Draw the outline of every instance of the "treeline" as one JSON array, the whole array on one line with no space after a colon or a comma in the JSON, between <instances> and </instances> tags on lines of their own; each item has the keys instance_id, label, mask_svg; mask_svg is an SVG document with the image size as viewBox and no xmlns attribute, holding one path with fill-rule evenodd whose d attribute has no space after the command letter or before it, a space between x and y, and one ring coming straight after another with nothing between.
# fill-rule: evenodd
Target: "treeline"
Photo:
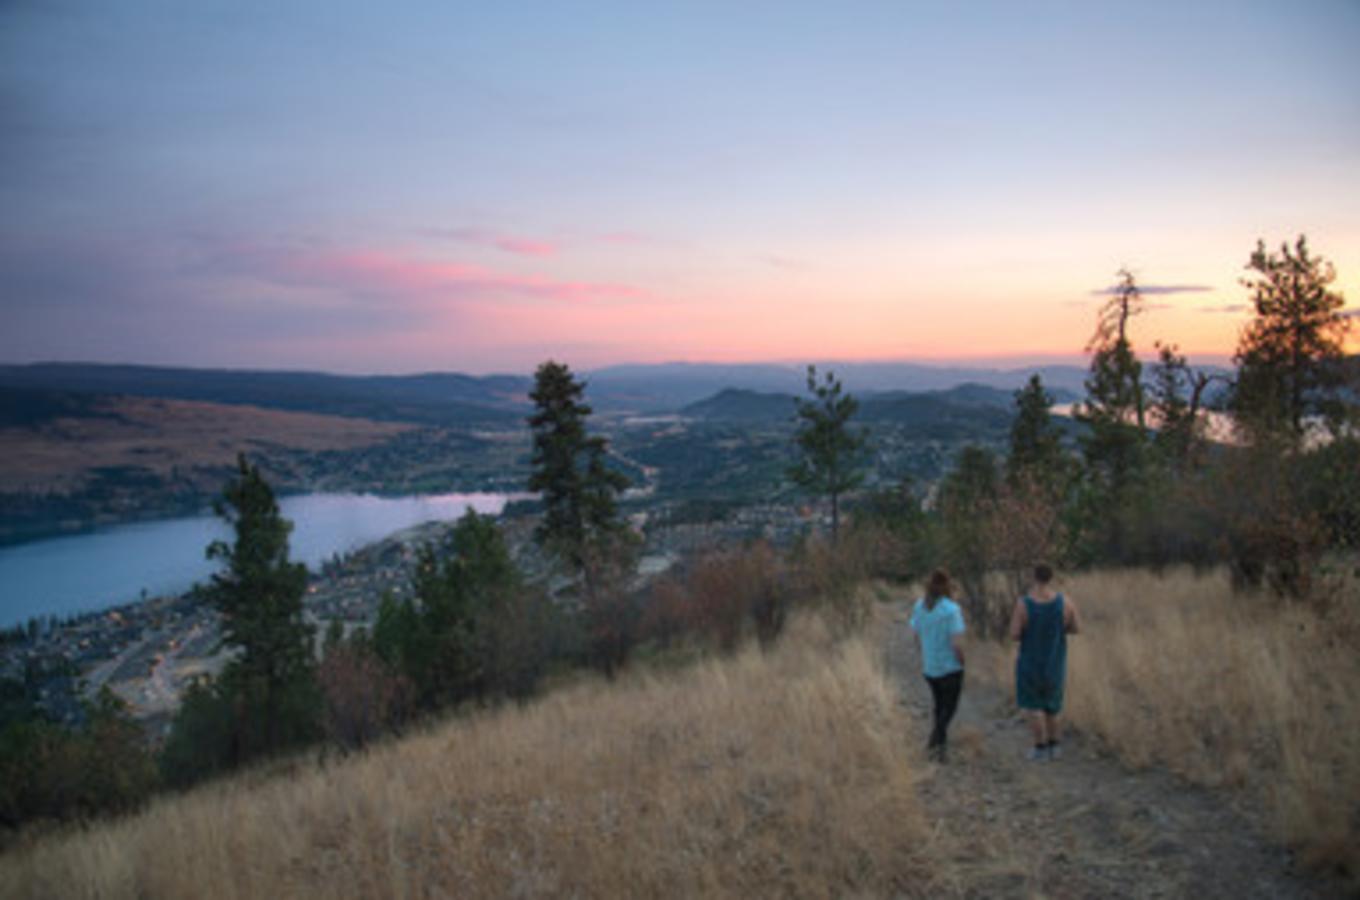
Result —
<instances>
[{"instance_id":1,"label":"treeline","mask_svg":"<svg viewBox=\"0 0 1360 900\"><path fill-rule=\"evenodd\" d=\"M964 447L950 472L928 500L909 485L861 499L855 519L863 538L893 541L892 565L918 572L933 562L945 563L957 576L974 621L984 634L1001 634L1012 601L1036 559L1050 559L1070 567L1111 566L1227 565L1240 586L1260 586L1325 602L1330 579L1340 565L1354 565L1353 551L1360 545L1360 371L1343 350L1348 327L1330 263L1314 255L1303 237L1273 253L1261 243L1251 255L1244 281L1254 313L1241 335L1230 376L1197 369L1172 345L1157 342L1158 361L1145 367L1133 350L1133 329L1144 302L1133 275L1125 271L1100 313L1088 350L1091 357L1086 399L1074 412L1083 429L1075 443L1065 442L1049 414L1051 399L1036 375L1018 394L1005 458L978 447ZM1211 434L1212 416L1231 425L1227 434Z\"/></svg>"}]
</instances>

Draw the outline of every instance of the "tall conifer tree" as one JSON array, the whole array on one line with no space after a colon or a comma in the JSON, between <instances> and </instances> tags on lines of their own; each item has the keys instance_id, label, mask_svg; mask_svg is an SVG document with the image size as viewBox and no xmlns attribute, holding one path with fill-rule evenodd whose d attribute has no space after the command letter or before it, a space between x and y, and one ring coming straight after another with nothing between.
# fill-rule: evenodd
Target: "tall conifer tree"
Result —
<instances>
[{"instance_id":1,"label":"tall conifer tree","mask_svg":"<svg viewBox=\"0 0 1360 900\"><path fill-rule=\"evenodd\" d=\"M607 465L607 444L603 437L588 435L585 422L592 409L582 401L585 386L576 380L566 365L548 361L538 368L531 397L537 409L529 421L533 434L533 455L529 490L540 492L544 506L544 518L536 533L537 540L583 578L582 620L592 661L611 677L624 664L635 638L637 608L624 583L633 565L634 541L619 514L616 497L627 487L628 478Z\"/></svg>"},{"instance_id":2,"label":"tall conifer tree","mask_svg":"<svg viewBox=\"0 0 1360 900\"><path fill-rule=\"evenodd\" d=\"M1142 367L1133 351L1128 329L1130 320L1142 311L1141 295L1131 271L1121 269L1113 295L1101 308L1095 333L1086 348L1092 355L1089 374L1086 381L1087 399L1078 409L1077 416L1091 427L1084 444L1088 466L1098 473L1108 489L1116 495L1123 493L1136 473L1145 436L1145 403L1141 379Z\"/></svg>"},{"instance_id":3,"label":"tall conifer tree","mask_svg":"<svg viewBox=\"0 0 1360 900\"><path fill-rule=\"evenodd\" d=\"M239 456L237 478L227 486L216 510L234 529L234 542L214 541L207 549L208 558L222 561L225 570L213 575L207 595L222 614L224 643L240 651L222 673L221 686L232 699L236 715L232 757L235 763L316 737L318 712L311 627L303 619L303 601L307 580L306 566L290 561L288 539L292 524L281 516L273 491L258 471L243 455Z\"/></svg>"},{"instance_id":4,"label":"tall conifer tree","mask_svg":"<svg viewBox=\"0 0 1360 900\"><path fill-rule=\"evenodd\" d=\"M1308 415L1337 413L1338 409L1336 390L1341 384L1344 340L1351 322L1340 314L1345 299L1330 288L1336 276L1331 263L1310 253L1305 237L1300 235L1293 248L1282 243L1279 254L1267 252L1264 242L1260 240L1248 263L1250 274L1242 283L1251 291L1254 317L1242 333L1234 360L1240 368L1231 404L1240 427L1255 440L1281 438L1296 445L1302 441Z\"/></svg>"},{"instance_id":5,"label":"tall conifer tree","mask_svg":"<svg viewBox=\"0 0 1360 900\"><path fill-rule=\"evenodd\" d=\"M533 435L532 471L527 487L541 495L544 508L543 519L535 534L538 541L577 571L586 570L593 557L612 554L626 531L617 510L617 496L628 486L628 477L607 465L607 443L603 437L587 435L586 421L593 409L583 401L584 387L564 364L548 361L538 367L531 396L536 412L528 419Z\"/></svg>"},{"instance_id":6,"label":"tall conifer tree","mask_svg":"<svg viewBox=\"0 0 1360 900\"><path fill-rule=\"evenodd\" d=\"M828 497L831 505L833 542L839 538L839 498L863 482L862 456L868 435L862 430L852 429L848 423L858 410L858 400L843 391L841 382L829 371L819 382L815 366L809 365L807 372L807 388L813 399L798 398L795 402L799 424L795 439L800 455L798 462L790 469L789 476L797 484L812 493Z\"/></svg>"},{"instance_id":7,"label":"tall conifer tree","mask_svg":"<svg viewBox=\"0 0 1360 900\"><path fill-rule=\"evenodd\" d=\"M1007 480L1013 488L1026 481L1050 491L1056 488L1065 463L1060 434L1049 412L1053 399L1043 385L1038 373L1032 375L1025 387L1015 393L1015 414L1010 433L1010 450L1007 462Z\"/></svg>"},{"instance_id":8,"label":"tall conifer tree","mask_svg":"<svg viewBox=\"0 0 1360 900\"><path fill-rule=\"evenodd\" d=\"M1147 437L1145 396L1142 381L1142 366L1134 352L1129 334L1129 322L1142 311L1141 294L1132 273L1125 269L1118 272L1119 282L1098 314L1097 327L1086 349L1092 354L1089 373L1085 383L1088 398L1077 408L1076 417L1089 427L1081 440L1087 475L1081 502L1085 531L1095 539L1096 553L1115 559L1127 552L1129 518L1138 496L1137 488L1145 474Z\"/></svg>"}]
</instances>

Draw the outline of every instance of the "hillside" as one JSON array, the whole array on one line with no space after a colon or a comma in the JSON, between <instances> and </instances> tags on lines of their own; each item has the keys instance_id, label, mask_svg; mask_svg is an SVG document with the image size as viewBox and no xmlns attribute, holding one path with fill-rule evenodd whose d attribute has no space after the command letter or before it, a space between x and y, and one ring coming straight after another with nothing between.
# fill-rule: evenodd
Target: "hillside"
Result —
<instances>
[{"instance_id":1,"label":"hillside","mask_svg":"<svg viewBox=\"0 0 1360 900\"><path fill-rule=\"evenodd\" d=\"M1024 759L1029 734L1014 708L1006 649L974 639L968 644L969 678L946 765L927 763L922 752L930 705L915 643L904 624L913 591L877 585L860 596L879 599L865 632L835 639L815 613L798 615L771 652L753 646L679 666L636 668L616 683L586 678L530 703L448 719L349 757L281 762L177 795L161 795L137 815L36 837L0 854L0 887L15 897L719 896L1168 897L1310 898L1343 895L1354 888L1334 868L1357 865L1353 811L1357 776L1353 651L1327 643L1315 611L1281 609L1270 597L1234 595L1224 577L1110 572L1074 578L1065 588L1081 598L1090 629L1072 641L1071 732L1062 759L1037 764ZM1159 598L1151 633L1127 598ZM1167 655L1168 637L1197 652ZM1334 729L1299 727L1326 714ZM1221 678L1225 666L1248 678ZM1207 600L1207 613L1183 600Z\"/></svg>"},{"instance_id":2,"label":"hillside","mask_svg":"<svg viewBox=\"0 0 1360 900\"><path fill-rule=\"evenodd\" d=\"M0 854L0 893L21 897L456 897L887 896L943 890L945 866L928 851L929 831L914 793L917 756L902 752L902 733L909 727L878 664L878 648L859 641L835 644L815 622L803 621L774 653L755 649L670 673L643 674L615 683L590 680L532 703L450 721L320 767L304 760L154 801L144 813Z\"/></svg>"},{"instance_id":3,"label":"hillside","mask_svg":"<svg viewBox=\"0 0 1360 900\"><path fill-rule=\"evenodd\" d=\"M11 428L34 428L59 419L99 418L121 420L120 414L108 403L112 398L108 395L44 389L20 389L0 387L0 429Z\"/></svg>"},{"instance_id":4,"label":"hillside","mask_svg":"<svg viewBox=\"0 0 1360 900\"><path fill-rule=\"evenodd\" d=\"M152 476L194 479L194 472L210 469L216 479L241 450L269 457L294 452L342 451L370 447L412 430L412 425L232 405L126 396L0 390L0 454L6 461L0 473L0 493L28 490L60 490L80 487L102 471L139 469Z\"/></svg>"},{"instance_id":5,"label":"hillside","mask_svg":"<svg viewBox=\"0 0 1360 900\"><path fill-rule=\"evenodd\" d=\"M63 363L0 366L0 388L124 395L210 402L359 418L432 424L505 424L522 420L532 379L517 376L471 376L452 373L438 373L404 376L347 376L310 372L244 371Z\"/></svg>"},{"instance_id":6,"label":"hillside","mask_svg":"<svg viewBox=\"0 0 1360 900\"><path fill-rule=\"evenodd\" d=\"M693 418L717 422L748 422L753 423L792 422L795 412L795 397L789 394L779 393L766 393L744 389L728 388L708 398L686 406L681 410L681 414Z\"/></svg>"},{"instance_id":7,"label":"hillside","mask_svg":"<svg viewBox=\"0 0 1360 900\"><path fill-rule=\"evenodd\" d=\"M502 438L395 422L197 401L0 388L0 535L0 544L49 536L99 525L199 512L218 496L239 452L247 453L282 491L354 491L410 493L487 489L521 483L515 465L522 452L518 434Z\"/></svg>"},{"instance_id":8,"label":"hillside","mask_svg":"<svg viewBox=\"0 0 1360 900\"><path fill-rule=\"evenodd\" d=\"M729 388L769 394L802 394L806 381L805 365L672 363L668 364L613 366L588 373L590 397L597 399L602 408L625 408L652 411L673 411L698 402ZM1059 402L1075 399L1084 392L1085 367L1072 365L1058 365L1010 369L947 365L930 365L901 362L818 362L818 369L834 371L850 392L859 395L887 391L927 392L948 390L969 383L1007 394L1022 387L1032 373L1038 373Z\"/></svg>"},{"instance_id":9,"label":"hillside","mask_svg":"<svg viewBox=\"0 0 1360 900\"><path fill-rule=\"evenodd\" d=\"M865 423L899 426L923 432L936 439L967 439L1004 433L1013 417L1014 403L1012 392L975 384L965 384L945 390L922 392L897 391L869 393L860 398L860 409L855 420ZM765 424L780 422L793 423L796 397L785 393L767 393L738 389L726 389L704 400L689 405L680 410L683 415L710 422Z\"/></svg>"},{"instance_id":10,"label":"hillside","mask_svg":"<svg viewBox=\"0 0 1360 900\"><path fill-rule=\"evenodd\" d=\"M520 422L528 409L529 375L474 376L452 372L393 376L352 376L313 372L226 370L72 363L43 363L26 365L0 365L0 388L159 397L438 425L506 425ZM602 411L672 412L728 389L750 392L800 394L805 384L805 367L770 365L661 364L611 367L584 373L590 403ZM855 394L889 391L949 391L963 385L1004 395L1020 387L1033 371L1038 371L1059 402L1077 398L1085 371L1073 365L1011 370L890 363L843 363L832 367ZM966 401L966 390L955 398Z\"/></svg>"},{"instance_id":11,"label":"hillside","mask_svg":"<svg viewBox=\"0 0 1360 900\"><path fill-rule=\"evenodd\" d=\"M915 430L926 430L939 438L964 438L981 433L1004 433L1009 428L1014 408L1010 394L998 391L982 394L990 389L973 387L926 393L891 392L866 395L861 404L860 417L867 422L889 423Z\"/></svg>"}]
</instances>

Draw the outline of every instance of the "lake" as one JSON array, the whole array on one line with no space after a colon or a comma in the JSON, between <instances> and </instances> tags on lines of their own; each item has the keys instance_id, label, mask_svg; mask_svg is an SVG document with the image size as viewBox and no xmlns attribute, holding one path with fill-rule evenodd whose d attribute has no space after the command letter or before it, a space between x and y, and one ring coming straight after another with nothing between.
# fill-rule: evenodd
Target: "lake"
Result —
<instances>
[{"instance_id":1,"label":"lake","mask_svg":"<svg viewBox=\"0 0 1360 900\"><path fill-rule=\"evenodd\" d=\"M65 615L111 607L139 599L144 590L149 597L181 593L222 567L205 559L205 549L212 540L231 540L230 528L219 517L206 515L118 525L82 534L0 548L0 628L21 623L34 616ZM511 497L503 494L475 493L388 498L361 494L312 494L281 498L281 513L295 524L290 539L291 558L313 568L335 554L347 552L423 522L457 519L469 508L485 514L498 514Z\"/></svg>"}]
</instances>

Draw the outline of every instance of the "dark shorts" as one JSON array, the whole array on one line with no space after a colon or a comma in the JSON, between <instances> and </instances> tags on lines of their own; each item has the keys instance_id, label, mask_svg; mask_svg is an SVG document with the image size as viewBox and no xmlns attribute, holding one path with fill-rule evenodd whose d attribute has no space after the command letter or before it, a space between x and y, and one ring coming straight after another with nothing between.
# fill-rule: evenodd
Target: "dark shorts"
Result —
<instances>
[{"instance_id":1,"label":"dark shorts","mask_svg":"<svg viewBox=\"0 0 1360 900\"><path fill-rule=\"evenodd\" d=\"M1061 712L1064 696L1064 679L1060 673L1056 678L1041 672L1028 672L1017 669L1016 678L1017 705L1022 709L1043 711L1055 715Z\"/></svg>"}]
</instances>

